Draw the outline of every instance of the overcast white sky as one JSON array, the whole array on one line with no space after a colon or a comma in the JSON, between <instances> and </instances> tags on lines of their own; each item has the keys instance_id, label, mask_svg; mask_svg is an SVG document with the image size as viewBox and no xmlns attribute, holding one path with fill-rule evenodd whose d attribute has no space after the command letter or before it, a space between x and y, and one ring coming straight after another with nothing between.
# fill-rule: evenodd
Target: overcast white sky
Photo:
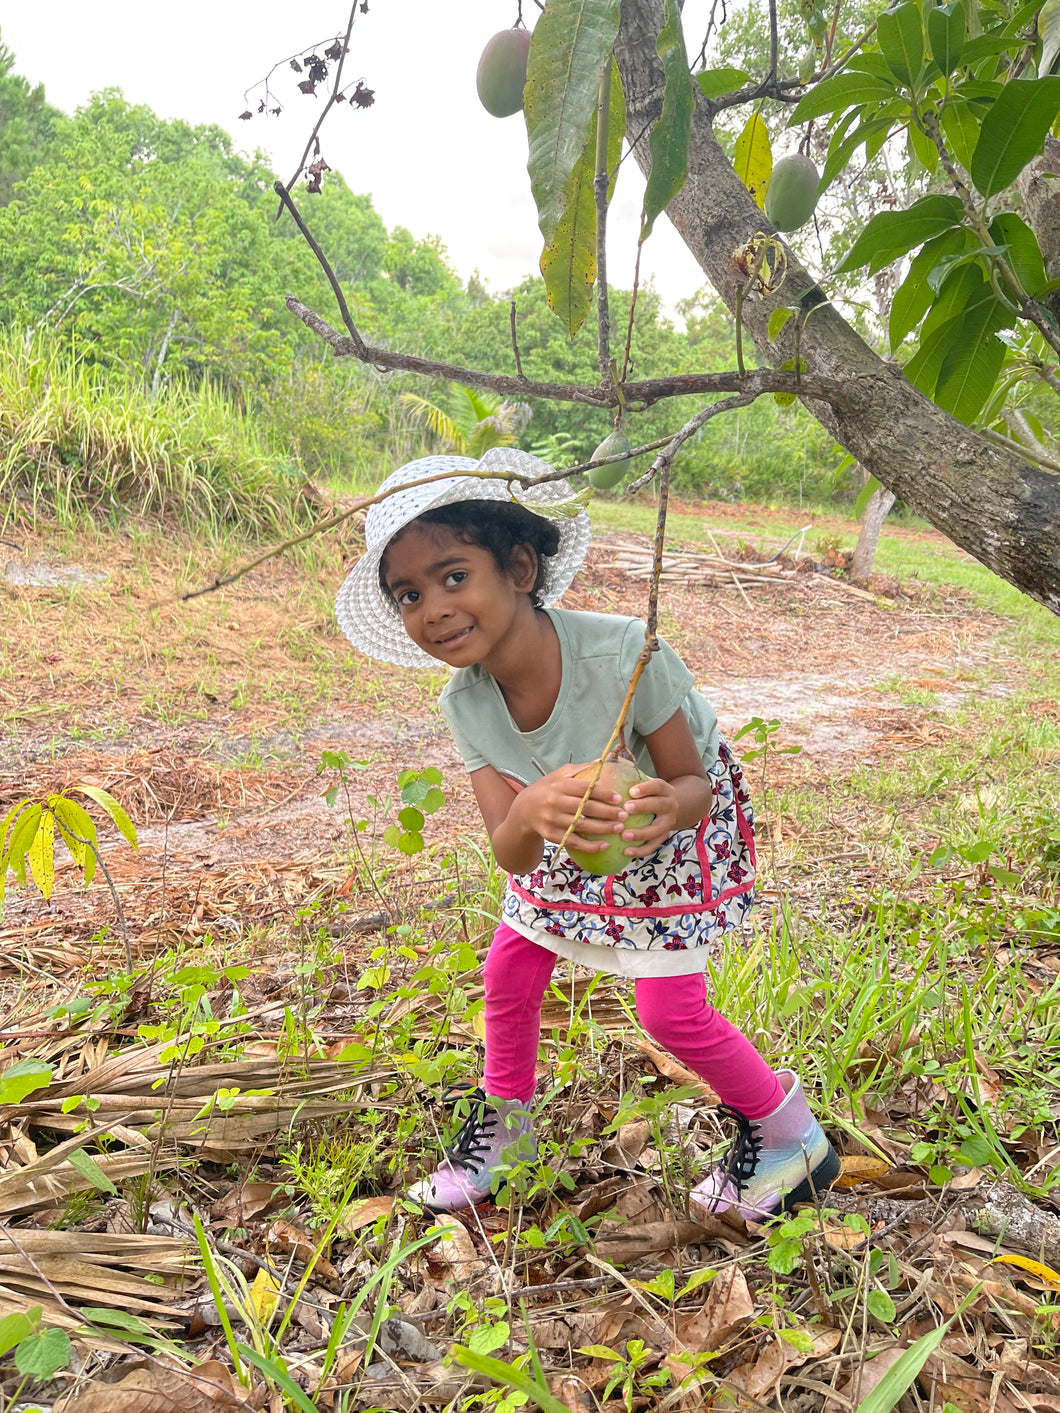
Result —
<instances>
[{"instance_id":1,"label":"overcast white sky","mask_svg":"<svg viewBox=\"0 0 1060 1413\"><path fill-rule=\"evenodd\" d=\"M475 91L475 73L481 49L493 33L514 23L517 0L369 0L369 13L358 14L344 76L361 77L376 91L376 106L365 110L333 109L323 129L323 154L356 191L370 194L386 225L404 224L418 237L435 233L447 246L452 263L464 279L477 268L496 294L536 270L541 249L526 168L526 135L521 115L498 121L480 108ZM98 89L118 86L130 101L147 103L163 117L222 125L246 151L261 147L284 178L290 177L315 118L319 100L300 95L286 66L274 78L286 106L282 117L239 122L245 91L278 61L316 41L328 41L347 22L348 0L182 0L174 6L119 0L0 0L0 38L16 54L18 72L45 86L50 103L70 113ZM661 217L641 263L670 309L704 281L689 252ZM631 286L642 182L631 160L620 177L610 221L609 272L615 284ZM528 23L538 13L532 0L524 0Z\"/></svg>"}]
</instances>

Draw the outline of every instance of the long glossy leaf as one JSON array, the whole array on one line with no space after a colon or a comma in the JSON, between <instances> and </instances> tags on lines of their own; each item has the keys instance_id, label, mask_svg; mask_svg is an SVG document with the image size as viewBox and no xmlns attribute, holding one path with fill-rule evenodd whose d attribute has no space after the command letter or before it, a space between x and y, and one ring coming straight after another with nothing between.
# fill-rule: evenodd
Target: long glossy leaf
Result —
<instances>
[{"instance_id":1,"label":"long glossy leaf","mask_svg":"<svg viewBox=\"0 0 1060 1413\"><path fill-rule=\"evenodd\" d=\"M945 103L941 110L940 121L943 134L951 153L966 170L970 165L980 131L980 122L971 103L959 99Z\"/></svg>"},{"instance_id":2,"label":"long glossy leaf","mask_svg":"<svg viewBox=\"0 0 1060 1413\"><path fill-rule=\"evenodd\" d=\"M911 122L907 130L908 143L913 155L928 174L933 176L939 164L939 153L932 139L915 124Z\"/></svg>"},{"instance_id":3,"label":"long glossy leaf","mask_svg":"<svg viewBox=\"0 0 1060 1413\"><path fill-rule=\"evenodd\" d=\"M493 1381L521 1392L544 1413L573 1413L569 1406L552 1396L548 1389L532 1378L525 1372L491 1356L478 1354L466 1347L454 1344L450 1349L450 1355L457 1363L473 1371L484 1375Z\"/></svg>"},{"instance_id":4,"label":"long glossy leaf","mask_svg":"<svg viewBox=\"0 0 1060 1413\"><path fill-rule=\"evenodd\" d=\"M919 5L912 0L907 0L895 8L883 11L877 18L877 40L888 66L898 81L907 87L912 87L919 79L923 65L923 38Z\"/></svg>"},{"instance_id":5,"label":"long glossy leaf","mask_svg":"<svg viewBox=\"0 0 1060 1413\"><path fill-rule=\"evenodd\" d=\"M1007 307L995 299L980 304L966 314L942 362L934 396L935 402L963 422L971 424L987 402L1004 360L1005 346L993 335L1011 321Z\"/></svg>"},{"instance_id":6,"label":"long glossy leaf","mask_svg":"<svg viewBox=\"0 0 1060 1413\"><path fill-rule=\"evenodd\" d=\"M921 339L927 339L940 327L953 319L964 315L979 305L994 298L993 293L987 284L984 271L978 263L962 265L949 272L939 288L938 293L921 329Z\"/></svg>"},{"instance_id":7,"label":"long glossy leaf","mask_svg":"<svg viewBox=\"0 0 1060 1413\"><path fill-rule=\"evenodd\" d=\"M822 81L802 97L790 117L788 126L798 126L811 119L859 104L892 100L895 96L893 82L864 73L849 73L843 72Z\"/></svg>"},{"instance_id":8,"label":"long glossy leaf","mask_svg":"<svg viewBox=\"0 0 1060 1413\"><path fill-rule=\"evenodd\" d=\"M856 1413L890 1413L904 1393L911 1387L930 1356L941 1343L953 1321L948 1321L942 1326L922 1336L903 1352L900 1357L859 1404Z\"/></svg>"},{"instance_id":9,"label":"long glossy leaf","mask_svg":"<svg viewBox=\"0 0 1060 1413\"><path fill-rule=\"evenodd\" d=\"M960 61L966 30L965 20L960 0L952 0L947 5L932 7L927 18L928 35L931 53L943 74L948 75L955 69Z\"/></svg>"},{"instance_id":10,"label":"long glossy leaf","mask_svg":"<svg viewBox=\"0 0 1060 1413\"><path fill-rule=\"evenodd\" d=\"M42 813L41 804L33 804L30 808L18 816L12 829L7 849L8 864L22 886L26 887L26 855L36 835Z\"/></svg>"},{"instance_id":11,"label":"long glossy leaf","mask_svg":"<svg viewBox=\"0 0 1060 1413\"><path fill-rule=\"evenodd\" d=\"M528 165L540 228L546 245L552 242L563 214L571 175L584 150L595 109L600 78L613 47L619 24L620 0L551 0L536 24L530 48L524 102L529 141Z\"/></svg>"},{"instance_id":12,"label":"long glossy leaf","mask_svg":"<svg viewBox=\"0 0 1060 1413\"><path fill-rule=\"evenodd\" d=\"M596 272L596 243L597 221L594 189L597 121L594 115L585 149L571 176L565 209L552 243L545 248L540 263L548 303L573 339L589 311ZM613 64L608 123L608 171L613 172L618 164L625 127L625 108L617 66Z\"/></svg>"},{"instance_id":13,"label":"long glossy leaf","mask_svg":"<svg viewBox=\"0 0 1060 1413\"><path fill-rule=\"evenodd\" d=\"M1026 164L1041 150L1046 136L1060 109L1060 76L1050 76L1035 80L1015 80L1008 83L984 118L969 172L976 189L984 196L994 195L1012 183Z\"/></svg>"},{"instance_id":14,"label":"long glossy leaf","mask_svg":"<svg viewBox=\"0 0 1060 1413\"><path fill-rule=\"evenodd\" d=\"M655 46L664 72L663 104L660 114L649 135L651 166L644 197L640 238L643 242L650 234L655 220L684 185L688 172L688 148L694 105L694 90L684 44L680 13L676 0L663 0L664 18Z\"/></svg>"},{"instance_id":15,"label":"long glossy leaf","mask_svg":"<svg viewBox=\"0 0 1060 1413\"><path fill-rule=\"evenodd\" d=\"M957 196L933 195L922 198L903 211L887 211L879 213L869 221L838 268L836 273L866 265L874 273L902 255L956 225L962 217L963 208Z\"/></svg>"},{"instance_id":16,"label":"long glossy leaf","mask_svg":"<svg viewBox=\"0 0 1060 1413\"><path fill-rule=\"evenodd\" d=\"M760 208L764 207L765 196L772 171L772 155L768 132L765 122L758 113L753 113L748 119L735 144L734 167L737 175L748 189Z\"/></svg>"},{"instance_id":17,"label":"long glossy leaf","mask_svg":"<svg viewBox=\"0 0 1060 1413\"><path fill-rule=\"evenodd\" d=\"M1042 49L1038 68L1039 76L1043 77L1049 74L1060 55L1060 0L1046 0L1038 16L1038 33L1042 43Z\"/></svg>"},{"instance_id":18,"label":"long glossy leaf","mask_svg":"<svg viewBox=\"0 0 1060 1413\"><path fill-rule=\"evenodd\" d=\"M750 76L744 70L732 67L723 67L715 69L702 71L693 77L705 98L709 100L737 91L750 82Z\"/></svg>"},{"instance_id":19,"label":"long glossy leaf","mask_svg":"<svg viewBox=\"0 0 1060 1413\"><path fill-rule=\"evenodd\" d=\"M138 842L135 828L118 801L107 791L99 787L79 786L77 790L92 799L106 811L121 834L134 849L138 849Z\"/></svg>"},{"instance_id":20,"label":"long glossy leaf","mask_svg":"<svg viewBox=\"0 0 1060 1413\"><path fill-rule=\"evenodd\" d=\"M840 172L845 170L858 147L876 134L882 131L886 137L886 131L890 126L890 121L886 116L861 122L854 131L848 134L837 131L832 136L820 185L823 192Z\"/></svg>"},{"instance_id":21,"label":"long glossy leaf","mask_svg":"<svg viewBox=\"0 0 1060 1413\"><path fill-rule=\"evenodd\" d=\"M938 260L961 249L970 237L963 229L955 228L926 243L911 262L907 276L893 298L889 322L890 346L892 353L920 322L932 304L934 293L927 279L928 272Z\"/></svg>"},{"instance_id":22,"label":"long glossy leaf","mask_svg":"<svg viewBox=\"0 0 1060 1413\"><path fill-rule=\"evenodd\" d=\"M1047 276L1039 244L1033 232L1017 213L1011 212L1002 212L990 224L990 235L997 245L1008 247L1005 258L1028 296L1035 298L1041 295L1047 282Z\"/></svg>"}]
</instances>

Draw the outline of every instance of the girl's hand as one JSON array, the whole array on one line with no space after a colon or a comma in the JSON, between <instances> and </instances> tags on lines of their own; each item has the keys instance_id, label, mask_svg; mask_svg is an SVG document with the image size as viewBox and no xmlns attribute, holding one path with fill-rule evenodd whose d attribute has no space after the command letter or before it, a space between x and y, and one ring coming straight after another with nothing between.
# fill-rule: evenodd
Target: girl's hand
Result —
<instances>
[{"instance_id":1,"label":"girl's hand","mask_svg":"<svg viewBox=\"0 0 1060 1413\"><path fill-rule=\"evenodd\" d=\"M629 845L624 851L629 858L646 857L654 853L678 826L680 799L674 785L661 777L639 782L631 789L629 802L620 811L624 820L631 814L652 813L655 817L651 823L634 829L625 826L622 831L623 842Z\"/></svg>"},{"instance_id":2,"label":"girl's hand","mask_svg":"<svg viewBox=\"0 0 1060 1413\"><path fill-rule=\"evenodd\" d=\"M510 815L518 816L519 824L544 839L560 844L572 825L585 793L587 781L574 778L586 766L571 764L552 772L524 788L513 803ZM590 852L597 852L606 847L606 838L620 831L627 812L620 796L597 782L578 819L577 829L567 838L567 845Z\"/></svg>"}]
</instances>

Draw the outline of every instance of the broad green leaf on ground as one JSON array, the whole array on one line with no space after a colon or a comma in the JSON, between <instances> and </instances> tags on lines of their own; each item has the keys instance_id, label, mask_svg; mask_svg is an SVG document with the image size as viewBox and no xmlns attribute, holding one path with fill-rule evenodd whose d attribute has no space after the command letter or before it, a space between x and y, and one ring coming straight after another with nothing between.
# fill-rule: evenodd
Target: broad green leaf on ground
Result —
<instances>
[{"instance_id":1,"label":"broad green leaf on ground","mask_svg":"<svg viewBox=\"0 0 1060 1413\"><path fill-rule=\"evenodd\" d=\"M957 196L932 195L921 198L904 211L887 211L879 213L869 221L837 269L837 273L867 265L873 274L896 259L957 224L963 215L962 203Z\"/></svg>"},{"instance_id":2,"label":"broad green leaf on ground","mask_svg":"<svg viewBox=\"0 0 1060 1413\"><path fill-rule=\"evenodd\" d=\"M650 235L655 219L680 190L687 178L688 146L694 107L694 91L684 44L680 12L676 0L664 0L664 21L657 38L656 47L664 73L663 105L660 114L649 135L651 166L644 197L640 238L641 242Z\"/></svg>"},{"instance_id":3,"label":"broad green leaf on ground","mask_svg":"<svg viewBox=\"0 0 1060 1413\"><path fill-rule=\"evenodd\" d=\"M35 1320L40 1318L42 1307L37 1306L32 1312L15 1311L0 1319L0 1358L33 1332ZM33 1319L29 1318L32 1313Z\"/></svg>"},{"instance_id":4,"label":"broad green leaf on ground","mask_svg":"<svg viewBox=\"0 0 1060 1413\"><path fill-rule=\"evenodd\" d=\"M1010 185L1030 160L1040 152L1046 136L1060 111L1060 76L1049 76L1036 80L1014 80L1008 83L983 118L979 139L972 157L969 173L978 192L985 197L993 195Z\"/></svg>"},{"instance_id":5,"label":"broad green leaf on ground","mask_svg":"<svg viewBox=\"0 0 1060 1413\"><path fill-rule=\"evenodd\" d=\"M469 1348L454 1344L449 1353L457 1363L494 1381L524 1394L545 1413L572 1413L570 1407L550 1394L549 1390L524 1371L488 1355L477 1354Z\"/></svg>"},{"instance_id":6,"label":"broad green leaf on ground","mask_svg":"<svg viewBox=\"0 0 1060 1413\"><path fill-rule=\"evenodd\" d=\"M909 0L895 8L883 11L877 18L877 37L880 49L892 74L906 87L913 87L919 79L923 65L923 38L919 5Z\"/></svg>"},{"instance_id":7,"label":"broad green leaf on ground","mask_svg":"<svg viewBox=\"0 0 1060 1413\"><path fill-rule=\"evenodd\" d=\"M596 246L597 220L594 188L597 121L594 112L585 149L571 175L564 212L552 242L545 247L540 262L548 303L573 339L589 311L596 274ZM615 173L621 154L621 146L625 128L625 107L617 65L612 61L608 126L607 170ZM612 176L608 197L614 184Z\"/></svg>"},{"instance_id":8,"label":"broad green leaf on ground","mask_svg":"<svg viewBox=\"0 0 1060 1413\"><path fill-rule=\"evenodd\" d=\"M50 899L54 886L55 871L54 864L54 815L49 811L43 810L36 833L26 855L33 879L44 898Z\"/></svg>"},{"instance_id":9,"label":"broad green leaf on ground","mask_svg":"<svg viewBox=\"0 0 1060 1413\"><path fill-rule=\"evenodd\" d=\"M103 808L111 818L115 826L134 849L138 849L136 830L126 813L114 796L100 787L77 786L78 791L87 795Z\"/></svg>"},{"instance_id":10,"label":"broad green leaf on ground","mask_svg":"<svg viewBox=\"0 0 1060 1413\"><path fill-rule=\"evenodd\" d=\"M0 1072L0 1105L20 1104L30 1093L48 1086L53 1076L53 1067L39 1059L25 1059Z\"/></svg>"},{"instance_id":11,"label":"broad green leaf on ground","mask_svg":"<svg viewBox=\"0 0 1060 1413\"><path fill-rule=\"evenodd\" d=\"M927 23L929 43L932 56L944 75L948 75L955 69L960 61L966 30L964 15L960 0L952 0L947 4L932 8L928 14Z\"/></svg>"},{"instance_id":12,"label":"broad green leaf on ground","mask_svg":"<svg viewBox=\"0 0 1060 1413\"><path fill-rule=\"evenodd\" d=\"M772 172L772 154L768 132L765 122L758 113L753 113L748 119L735 144L734 168L737 175L751 193L760 209L764 207L765 196Z\"/></svg>"},{"instance_id":13,"label":"broad green leaf on ground","mask_svg":"<svg viewBox=\"0 0 1060 1413\"><path fill-rule=\"evenodd\" d=\"M844 72L822 81L800 99L788 122L789 127L799 126L809 120L858 105L892 100L895 96L893 83L883 78L863 73Z\"/></svg>"},{"instance_id":14,"label":"broad green leaf on ground","mask_svg":"<svg viewBox=\"0 0 1060 1413\"><path fill-rule=\"evenodd\" d=\"M552 0L536 23L530 48L524 105L529 141L528 167L541 231L546 245L551 244L562 216L571 175L584 150L597 101L600 77L612 51L619 23L619 0Z\"/></svg>"},{"instance_id":15,"label":"broad green leaf on ground","mask_svg":"<svg viewBox=\"0 0 1060 1413\"><path fill-rule=\"evenodd\" d=\"M1044 77L1048 75L1060 54L1060 0L1046 0L1038 15L1037 29L1042 43L1042 50L1038 67L1039 76Z\"/></svg>"},{"instance_id":16,"label":"broad green leaf on ground","mask_svg":"<svg viewBox=\"0 0 1060 1413\"><path fill-rule=\"evenodd\" d=\"M1003 258L1016 276L1026 294L1032 298L1042 295L1048 278L1036 236L1016 212L1002 212L990 224L989 230L991 237L997 245L1007 247Z\"/></svg>"},{"instance_id":17,"label":"broad green leaf on ground","mask_svg":"<svg viewBox=\"0 0 1060 1413\"><path fill-rule=\"evenodd\" d=\"M71 1341L64 1330L53 1327L27 1337L17 1346L14 1356L14 1363L19 1373L43 1382L52 1378L54 1374L70 1360L72 1351Z\"/></svg>"},{"instance_id":18,"label":"broad green leaf on ground","mask_svg":"<svg viewBox=\"0 0 1060 1413\"><path fill-rule=\"evenodd\" d=\"M115 1185L99 1165L84 1149L75 1148L68 1155L68 1160L73 1168L88 1182L100 1191L109 1195L118 1193Z\"/></svg>"},{"instance_id":19,"label":"broad green leaf on ground","mask_svg":"<svg viewBox=\"0 0 1060 1413\"><path fill-rule=\"evenodd\" d=\"M750 75L741 69L733 67L721 67L716 69L705 70L695 75L695 81L706 99L710 100L737 91L750 81Z\"/></svg>"},{"instance_id":20,"label":"broad green leaf on ground","mask_svg":"<svg viewBox=\"0 0 1060 1413\"><path fill-rule=\"evenodd\" d=\"M953 228L926 243L912 260L906 277L893 298L889 322L890 351L896 350L905 338L920 322L932 304L935 294L926 276L938 261L959 251L972 241L971 234L962 228Z\"/></svg>"}]
</instances>

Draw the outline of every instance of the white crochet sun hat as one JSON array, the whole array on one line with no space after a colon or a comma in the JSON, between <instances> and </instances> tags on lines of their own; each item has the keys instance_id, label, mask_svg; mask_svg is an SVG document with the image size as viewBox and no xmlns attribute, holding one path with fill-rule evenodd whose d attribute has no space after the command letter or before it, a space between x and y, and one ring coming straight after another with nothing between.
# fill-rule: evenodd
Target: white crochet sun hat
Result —
<instances>
[{"instance_id":1,"label":"white crochet sun hat","mask_svg":"<svg viewBox=\"0 0 1060 1413\"><path fill-rule=\"evenodd\" d=\"M439 663L414 644L405 631L399 609L379 584L379 563L387 547L400 530L425 512L448 504L466 501L518 501L532 507L535 502L543 506L572 497L572 488L564 479L535 484L540 477L553 472L552 466L528 453L510 448L492 448L478 461L463 456L435 455L412 461L395 470L380 486L380 492L434 476L446 477L389 496L369 509L366 520L366 549L338 591L336 606L337 623L352 644L370 657L403 666L439 668ZM573 517L554 520L561 540L556 554L544 558L545 576L540 598L545 606L553 604L569 586L584 559L592 529L584 508ZM444 474L476 470L507 473L511 480Z\"/></svg>"}]
</instances>

